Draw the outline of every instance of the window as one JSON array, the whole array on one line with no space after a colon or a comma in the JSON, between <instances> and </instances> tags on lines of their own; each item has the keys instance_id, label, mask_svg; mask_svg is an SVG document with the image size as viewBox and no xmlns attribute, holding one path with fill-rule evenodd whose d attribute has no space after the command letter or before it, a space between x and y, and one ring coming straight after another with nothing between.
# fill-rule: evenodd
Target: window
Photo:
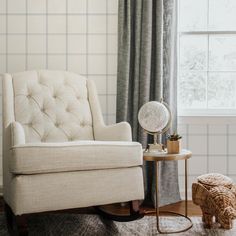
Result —
<instances>
[{"instance_id":1,"label":"window","mask_svg":"<svg viewBox=\"0 0 236 236\"><path fill-rule=\"evenodd\" d=\"M223 115L227 114L236 115L236 0L179 0L178 39L178 99L180 115L196 114L203 115Z\"/></svg>"}]
</instances>

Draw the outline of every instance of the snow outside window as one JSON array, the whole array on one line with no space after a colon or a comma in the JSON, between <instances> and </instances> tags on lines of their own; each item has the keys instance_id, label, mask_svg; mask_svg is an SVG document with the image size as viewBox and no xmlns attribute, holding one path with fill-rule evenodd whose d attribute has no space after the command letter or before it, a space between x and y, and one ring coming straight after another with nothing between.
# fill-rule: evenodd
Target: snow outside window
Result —
<instances>
[{"instance_id":1,"label":"snow outside window","mask_svg":"<svg viewBox=\"0 0 236 236\"><path fill-rule=\"evenodd\" d=\"M179 0L178 25L178 99L179 115L236 115L236 0Z\"/></svg>"}]
</instances>

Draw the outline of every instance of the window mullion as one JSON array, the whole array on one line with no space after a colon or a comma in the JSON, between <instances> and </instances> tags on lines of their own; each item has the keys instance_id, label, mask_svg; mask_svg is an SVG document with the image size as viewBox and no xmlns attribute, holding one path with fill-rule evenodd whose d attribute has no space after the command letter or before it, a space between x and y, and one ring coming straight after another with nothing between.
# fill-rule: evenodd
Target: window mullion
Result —
<instances>
[{"instance_id":1,"label":"window mullion","mask_svg":"<svg viewBox=\"0 0 236 236\"><path fill-rule=\"evenodd\" d=\"M208 91L209 75L209 39L210 35L208 34L207 34L207 68L206 83L206 105L207 109L209 109L208 102ZM207 0L207 32L209 29L209 0Z\"/></svg>"}]
</instances>

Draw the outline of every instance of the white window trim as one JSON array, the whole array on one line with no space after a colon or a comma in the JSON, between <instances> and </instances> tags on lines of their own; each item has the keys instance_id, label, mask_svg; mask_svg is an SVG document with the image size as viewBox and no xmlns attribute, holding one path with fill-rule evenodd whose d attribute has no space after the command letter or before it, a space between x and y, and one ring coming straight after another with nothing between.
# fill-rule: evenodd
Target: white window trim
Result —
<instances>
[{"instance_id":1,"label":"white window trim","mask_svg":"<svg viewBox=\"0 0 236 236\"><path fill-rule=\"evenodd\" d=\"M178 116L200 116L198 117L207 116L217 116L221 117L224 116L232 116L236 117L236 109L199 109L195 108L197 109L178 109Z\"/></svg>"}]
</instances>

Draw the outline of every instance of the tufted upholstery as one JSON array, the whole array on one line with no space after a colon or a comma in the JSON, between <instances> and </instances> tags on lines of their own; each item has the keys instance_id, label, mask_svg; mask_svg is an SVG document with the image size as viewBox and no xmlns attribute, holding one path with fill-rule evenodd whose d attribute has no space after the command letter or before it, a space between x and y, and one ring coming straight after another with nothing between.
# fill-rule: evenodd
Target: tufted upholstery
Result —
<instances>
[{"instance_id":1,"label":"tufted upholstery","mask_svg":"<svg viewBox=\"0 0 236 236\"><path fill-rule=\"evenodd\" d=\"M94 82L72 72L58 71L28 71L11 75L6 73L3 78L3 193L4 199L16 215L27 213L93 206L112 203L143 199L144 193L142 170L142 149L141 144L132 142L131 128L127 121L108 126L104 124L103 118Z\"/></svg>"},{"instance_id":2,"label":"tufted upholstery","mask_svg":"<svg viewBox=\"0 0 236 236\"><path fill-rule=\"evenodd\" d=\"M24 127L26 142L61 142L79 140L90 140L94 139L93 135L92 118L88 98L87 83L85 78L76 74L67 72L43 71L38 72L34 71L30 72L24 72L13 75L13 79L15 119L17 121Z\"/></svg>"}]
</instances>

